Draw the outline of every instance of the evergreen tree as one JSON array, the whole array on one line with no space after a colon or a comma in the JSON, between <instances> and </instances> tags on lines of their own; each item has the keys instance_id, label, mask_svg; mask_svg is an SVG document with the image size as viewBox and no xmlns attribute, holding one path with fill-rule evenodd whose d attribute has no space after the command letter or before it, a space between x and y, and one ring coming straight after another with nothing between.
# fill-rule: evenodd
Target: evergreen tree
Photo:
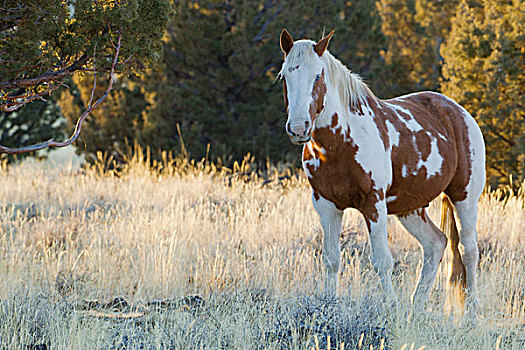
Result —
<instances>
[{"instance_id":1,"label":"evergreen tree","mask_svg":"<svg viewBox=\"0 0 525 350\"><path fill-rule=\"evenodd\" d=\"M125 74L142 71L159 60L162 47L162 38L172 10L170 0L43 0L37 1L5 0L0 7L0 111L12 112L33 101L40 98L61 87L76 73L96 74L101 78L114 68L116 73ZM27 128L22 123L41 124L20 117L30 111L36 112L39 108L30 108L25 111L11 115L9 125L14 130ZM42 123L48 116L34 115L29 119L43 118ZM33 136L20 139L33 140ZM12 144L11 139L2 141ZM4 135L13 135L12 131ZM114 65L114 57L118 58Z\"/></svg>"},{"instance_id":2,"label":"evergreen tree","mask_svg":"<svg viewBox=\"0 0 525 350\"><path fill-rule=\"evenodd\" d=\"M467 1L462 2L453 21L451 34L442 50L445 63L443 70L443 92L457 101L473 114L483 131L487 148L487 173L490 184L509 183L509 175L520 181L524 179L525 163L525 76L524 72L525 62L525 2L518 0L483 0L470 6Z\"/></svg>"},{"instance_id":3,"label":"evergreen tree","mask_svg":"<svg viewBox=\"0 0 525 350\"><path fill-rule=\"evenodd\" d=\"M293 1L262 0L258 1L231 1L203 0L199 1L176 1L175 16L165 35L164 57L159 69L141 77L125 94L125 99L133 99L142 94L145 102L133 104L140 110L130 111L129 116L133 115L134 130L121 122L105 136L86 148L87 152L92 153L96 150L122 150L125 141L120 137L130 131L141 144L156 149L178 150L180 146L178 124L183 135L186 148L193 158L205 157L209 143L211 157L240 159L249 151L261 162L267 157L273 160L298 160L298 150L289 141L284 131L285 115L281 83L274 80L282 62L282 56L279 47L279 34L283 27L288 28L297 39L304 37L319 39L325 30L335 29L336 33L329 49L353 70L363 75L375 90L382 91L385 85L380 83L381 71L381 60L379 52L384 42L373 0L318 2L310 0ZM101 124L110 114L100 112ZM88 97L84 93L83 102Z\"/></svg>"},{"instance_id":4,"label":"evergreen tree","mask_svg":"<svg viewBox=\"0 0 525 350\"><path fill-rule=\"evenodd\" d=\"M450 28L450 20L454 15L457 2L440 0L378 0L377 6L381 19L382 30L387 39L387 48L382 53L386 64L384 77L386 84L389 88L387 95L391 97L411 92L425 90L438 91L441 74L442 57L440 55L440 47L448 35Z\"/></svg>"}]
</instances>

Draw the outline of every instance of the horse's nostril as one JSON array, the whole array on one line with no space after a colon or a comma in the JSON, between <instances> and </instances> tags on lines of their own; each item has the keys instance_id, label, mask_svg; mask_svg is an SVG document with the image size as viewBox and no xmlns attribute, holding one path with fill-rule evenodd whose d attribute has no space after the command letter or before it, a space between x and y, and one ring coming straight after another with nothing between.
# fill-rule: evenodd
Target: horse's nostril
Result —
<instances>
[{"instance_id":1,"label":"horse's nostril","mask_svg":"<svg viewBox=\"0 0 525 350\"><path fill-rule=\"evenodd\" d=\"M309 121L305 121L305 132L308 131L310 124L310 122Z\"/></svg>"},{"instance_id":2,"label":"horse's nostril","mask_svg":"<svg viewBox=\"0 0 525 350\"><path fill-rule=\"evenodd\" d=\"M295 136L297 135L292 131L289 123L286 123L286 130L290 135Z\"/></svg>"}]
</instances>

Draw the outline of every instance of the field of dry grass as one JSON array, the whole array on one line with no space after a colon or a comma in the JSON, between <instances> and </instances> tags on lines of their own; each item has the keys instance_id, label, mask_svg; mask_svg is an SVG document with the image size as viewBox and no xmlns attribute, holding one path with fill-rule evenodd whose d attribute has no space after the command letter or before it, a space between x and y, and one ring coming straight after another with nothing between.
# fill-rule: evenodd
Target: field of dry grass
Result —
<instances>
[{"instance_id":1,"label":"field of dry grass","mask_svg":"<svg viewBox=\"0 0 525 350\"><path fill-rule=\"evenodd\" d=\"M395 287L400 297L400 306L390 308L382 299L379 282L368 260L368 242L364 223L356 211L346 211L342 237L343 257L340 297L334 300L324 298L322 292L323 270L320 255L320 224L311 204L309 188L303 178L276 173L268 174L271 181L246 175L246 167L236 168L234 173L207 166L191 166L181 160L164 162L151 169L140 159L134 159L129 166L118 173L103 174L96 166L85 170L28 162L0 170L0 349L191 349L195 348L284 349L338 348L355 349L525 349L525 225L523 193L504 197L504 192L491 192L482 197L478 226L481 257L479 268L480 310L477 325L459 316L450 316L445 310L446 267L443 263L431 297L432 307L426 312L412 313L408 300L416 281L420 260L419 246L392 218L389 224L390 246L396 262L394 273ZM439 214L438 204L432 203L429 213L437 221Z\"/></svg>"}]
</instances>

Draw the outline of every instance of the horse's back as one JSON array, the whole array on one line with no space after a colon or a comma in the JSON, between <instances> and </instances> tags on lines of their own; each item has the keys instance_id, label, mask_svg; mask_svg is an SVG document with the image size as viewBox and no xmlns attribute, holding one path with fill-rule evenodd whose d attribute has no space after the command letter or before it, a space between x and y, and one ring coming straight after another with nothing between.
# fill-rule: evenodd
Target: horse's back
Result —
<instances>
[{"instance_id":1,"label":"horse's back","mask_svg":"<svg viewBox=\"0 0 525 350\"><path fill-rule=\"evenodd\" d=\"M474 174L477 182L482 176L484 182L484 145L481 131L469 113L457 103L444 95L432 92L419 92L380 102L382 106L381 111L397 132L389 141L391 149L393 180L387 194L389 212L393 214L409 212L427 204L442 192L446 193L453 202L461 201L466 197Z\"/></svg>"}]
</instances>

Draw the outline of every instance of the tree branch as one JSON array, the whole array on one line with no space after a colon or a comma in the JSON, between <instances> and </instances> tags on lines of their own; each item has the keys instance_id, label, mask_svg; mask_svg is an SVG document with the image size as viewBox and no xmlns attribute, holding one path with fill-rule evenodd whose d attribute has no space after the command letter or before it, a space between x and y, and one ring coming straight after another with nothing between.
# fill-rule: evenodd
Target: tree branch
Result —
<instances>
[{"instance_id":1,"label":"tree branch","mask_svg":"<svg viewBox=\"0 0 525 350\"><path fill-rule=\"evenodd\" d=\"M59 71L55 71L47 72L35 78L19 79L12 81L0 82L0 88L5 89L13 89L18 88L31 87L39 84L66 77L75 71L87 61L88 57L86 54L82 55L82 56L69 66Z\"/></svg>"},{"instance_id":2,"label":"tree branch","mask_svg":"<svg viewBox=\"0 0 525 350\"><path fill-rule=\"evenodd\" d=\"M77 139L81 131L82 124L86 117L91 114L92 111L98 107L109 94L112 89L115 73L115 69L118 59L120 51L122 34L122 29L120 29L117 43L115 49L115 53L110 72L110 76L107 89L104 94L93 104L94 91L96 87L96 83L95 81L88 107L80 116L77 121L74 132L69 139L63 142L55 142L53 138L47 141L25 147L15 148L11 148L0 145L0 153L17 154L33 152L50 147L56 148L70 145Z\"/></svg>"},{"instance_id":3,"label":"tree branch","mask_svg":"<svg viewBox=\"0 0 525 350\"><path fill-rule=\"evenodd\" d=\"M0 110L6 112L12 112L20 108L36 99L43 99L43 97L61 86L64 80L74 72L79 70L83 70L83 65L87 62L88 57L85 53L81 57L67 67L57 71L49 71L37 77L21 79L16 79L9 81L0 82ZM10 96L10 92L3 92L4 89L10 90L15 89L26 89L26 92L22 94L14 96ZM41 91L37 91L30 89L47 84L47 88ZM17 75L26 68L31 66L27 66L15 75Z\"/></svg>"},{"instance_id":4,"label":"tree branch","mask_svg":"<svg viewBox=\"0 0 525 350\"><path fill-rule=\"evenodd\" d=\"M53 84L48 84L48 87L44 90L40 92L27 92L19 95L13 96L6 96L8 95L1 96L0 92L0 98L6 100L6 102L3 102L0 106L0 110L6 112L12 112L17 110L35 99L39 99L44 100L43 96L44 96L55 90L63 84L64 78L59 83Z\"/></svg>"}]
</instances>

